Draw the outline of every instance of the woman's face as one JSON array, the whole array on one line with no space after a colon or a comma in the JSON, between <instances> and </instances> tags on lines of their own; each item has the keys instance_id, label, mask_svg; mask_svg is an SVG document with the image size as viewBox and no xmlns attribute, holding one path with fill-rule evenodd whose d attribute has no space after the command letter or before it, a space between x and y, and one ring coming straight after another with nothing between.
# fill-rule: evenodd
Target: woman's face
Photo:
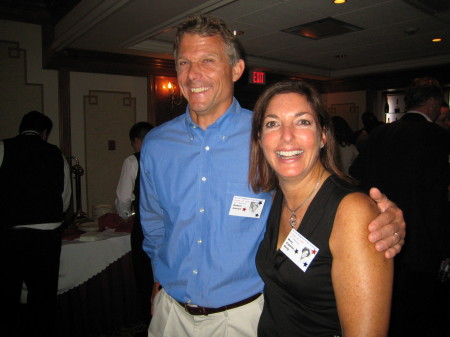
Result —
<instances>
[{"instance_id":1,"label":"woman's face","mask_svg":"<svg viewBox=\"0 0 450 337\"><path fill-rule=\"evenodd\" d=\"M270 101L265 112L261 133L260 144L266 159L277 175L281 183L284 180L290 180L298 178L303 179L311 170L319 160L320 149L325 143L325 135L320 131L316 112L312 108L304 96L296 93L287 93L274 96Z\"/></svg>"}]
</instances>

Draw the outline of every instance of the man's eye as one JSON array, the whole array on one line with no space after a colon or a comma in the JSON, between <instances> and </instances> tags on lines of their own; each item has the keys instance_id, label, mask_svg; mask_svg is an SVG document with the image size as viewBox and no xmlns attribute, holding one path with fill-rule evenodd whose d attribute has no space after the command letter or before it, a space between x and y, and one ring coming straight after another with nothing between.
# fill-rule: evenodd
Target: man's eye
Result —
<instances>
[{"instance_id":1,"label":"man's eye","mask_svg":"<svg viewBox=\"0 0 450 337\"><path fill-rule=\"evenodd\" d=\"M298 124L305 125L311 125L311 122L309 120L301 119L303 120L299 120Z\"/></svg>"}]
</instances>

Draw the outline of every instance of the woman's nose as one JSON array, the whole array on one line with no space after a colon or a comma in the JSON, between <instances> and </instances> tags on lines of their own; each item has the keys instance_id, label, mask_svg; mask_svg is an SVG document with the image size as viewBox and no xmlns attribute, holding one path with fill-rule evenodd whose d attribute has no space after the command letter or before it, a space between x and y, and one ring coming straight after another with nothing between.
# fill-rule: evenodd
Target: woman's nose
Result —
<instances>
[{"instance_id":1,"label":"woman's nose","mask_svg":"<svg viewBox=\"0 0 450 337\"><path fill-rule=\"evenodd\" d=\"M293 137L293 131L291 126L284 126L282 129L282 137L283 141L288 143L288 142L292 141Z\"/></svg>"}]
</instances>

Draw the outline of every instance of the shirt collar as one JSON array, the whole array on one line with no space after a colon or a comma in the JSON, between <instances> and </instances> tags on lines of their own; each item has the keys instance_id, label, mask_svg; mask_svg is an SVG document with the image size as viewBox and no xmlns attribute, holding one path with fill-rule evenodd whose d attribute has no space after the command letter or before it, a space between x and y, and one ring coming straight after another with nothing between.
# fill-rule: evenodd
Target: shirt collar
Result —
<instances>
[{"instance_id":1,"label":"shirt collar","mask_svg":"<svg viewBox=\"0 0 450 337\"><path fill-rule=\"evenodd\" d=\"M21 132L20 135L34 135L41 136L37 131L31 130L25 130Z\"/></svg>"},{"instance_id":2,"label":"shirt collar","mask_svg":"<svg viewBox=\"0 0 450 337\"><path fill-rule=\"evenodd\" d=\"M430 117L423 113L418 111L413 110L411 111L407 111L407 113L413 113L418 114L423 116L427 121L432 123L433 122L430 118Z\"/></svg>"},{"instance_id":3,"label":"shirt collar","mask_svg":"<svg viewBox=\"0 0 450 337\"><path fill-rule=\"evenodd\" d=\"M231 104L222 116L219 117L213 124L209 125L207 129L211 129L213 128L218 129L218 131L222 133L226 131L226 130L232 122L237 116L241 110L241 106L234 96ZM186 107L185 118L186 128L189 130L200 128L197 124L193 121L189 112L189 106Z\"/></svg>"}]
</instances>

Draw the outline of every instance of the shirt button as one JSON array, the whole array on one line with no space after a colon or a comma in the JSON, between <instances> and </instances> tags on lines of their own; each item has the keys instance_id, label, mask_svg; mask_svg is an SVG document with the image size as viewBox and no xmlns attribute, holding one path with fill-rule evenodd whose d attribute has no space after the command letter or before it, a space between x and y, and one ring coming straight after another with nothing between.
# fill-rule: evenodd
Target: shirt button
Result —
<instances>
[{"instance_id":1,"label":"shirt button","mask_svg":"<svg viewBox=\"0 0 450 337\"><path fill-rule=\"evenodd\" d=\"M200 210L201 213L204 213L205 211L202 207Z\"/></svg>"},{"instance_id":2,"label":"shirt button","mask_svg":"<svg viewBox=\"0 0 450 337\"><path fill-rule=\"evenodd\" d=\"M193 274L196 275L198 274L198 270L194 269L196 270L193 270Z\"/></svg>"},{"instance_id":3,"label":"shirt button","mask_svg":"<svg viewBox=\"0 0 450 337\"><path fill-rule=\"evenodd\" d=\"M201 180L204 182L207 180L206 177L202 177Z\"/></svg>"},{"instance_id":4,"label":"shirt button","mask_svg":"<svg viewBox=\"0 0 450 337\"><path fill-rule=\"evenodd\" d=\"M205 146L205 150L208 151L210 150L210 147L209 146Z\"/></svg>"},{"instance_id":5,"label":"shirt button","mask_svg":"<svg viewBox=\"0 0 450 337\"><path fill-rule=\"evenodd\" d=\"M193 128L196 129L198 127L195 125L193 125Z\"/></svg>"},{"instance_id":6,"label":"shirt button","mask_svg":"<svg viewBox=\"0 0 450 337\"><path fill-rule=\"evenodd\" d=\"M202 244L202 240L200 239L196 242L198 242L198 244Z\"/></svg>"},{"instance_id":7,"label":"shirt button","mask_svg":"<svg viewBox=\"0 0 450 337\"><path fill-rule=\"evenodd\" d=\"M226 136L222 136L221 139L224 140L225 140Z\"/></svg>"}]
</instances>

